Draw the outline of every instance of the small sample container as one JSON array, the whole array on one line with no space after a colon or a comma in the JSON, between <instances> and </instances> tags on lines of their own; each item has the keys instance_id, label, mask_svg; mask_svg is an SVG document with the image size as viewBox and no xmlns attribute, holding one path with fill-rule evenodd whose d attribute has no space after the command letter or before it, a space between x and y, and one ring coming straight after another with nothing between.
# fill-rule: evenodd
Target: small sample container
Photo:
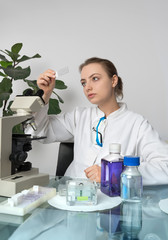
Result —
<instances>
[{"instance_id":1,"label":"small sample container","mask_svg":"<svg viewBox=\"0 0 168 240\"><path fill-rule=\"evenodd\" d=\"M67 205L96 205L97 203L97 184L87 179L76 179L74 180L68 180L66 183L66 201Z\"/></svg>"},{"instance_id":2,"label":"small sample container","mask_svg":"<svg viewBox=\"0 0 168 240\"><path fill-rule=\"evenodd\" d=\"M125 168L121 175L121 198L125 201L141 201L142 197L143 189L142 181L142 177L138 169L138 167L140 164L140 158L136 156L125 156L124 159L124 164Z\"/></svg>"}]
</instances>

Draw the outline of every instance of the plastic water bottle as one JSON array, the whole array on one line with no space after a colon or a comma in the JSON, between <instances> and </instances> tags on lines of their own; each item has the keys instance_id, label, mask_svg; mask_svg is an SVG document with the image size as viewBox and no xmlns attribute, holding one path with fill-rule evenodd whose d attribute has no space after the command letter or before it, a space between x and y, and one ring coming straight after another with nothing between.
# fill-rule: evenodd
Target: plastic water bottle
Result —
<instances>
[{"instance_id":1,"label":"plastic water bottle","mask_svg":"<svg viewBox=\"0 0 168 240\"><path fill-rule=\"evenodd\" d=\"M121 154L120 156L121 149L121 145L117 143L111 143L109 146L109 155L108 155L101 160L101 191L105 194L112 197L113 196L120 196L120 174L122 173L123 169L123 160Z\"/></svg>"},{"instance_id":2,"label":"plastic water bottle","mask_svg":"<svg viewBox=\"0 0 168 240\"><path fill-rule=\"evenodd\" d=\"M124 158L124 162L125 170L122 172L121 177L121 198L126 201L141 201L143 189L142 184L142 177L138 169L138 167L140 164L140 158L135 156L125 156Z\"/></svg>"}]
</instances>

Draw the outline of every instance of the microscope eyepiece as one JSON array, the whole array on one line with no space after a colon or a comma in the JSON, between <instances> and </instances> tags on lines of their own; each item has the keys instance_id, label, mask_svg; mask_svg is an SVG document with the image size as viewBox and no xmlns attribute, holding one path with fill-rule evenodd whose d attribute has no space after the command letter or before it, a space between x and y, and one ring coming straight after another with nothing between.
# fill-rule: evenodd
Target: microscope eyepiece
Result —
<instances>
[{"instance_id":1,"label":"microscope eyepiece","mask_svg":"<svg viewBox=\"0 0 168 240\"><path fill-rule=\"evenodd\" d=\"M35 96L38 96L42 98L42 97L44 93L45 92L41 89L40 89L36 92Z\"/></svg>"},{"instance_id":2,"label":"microscope eyepiece","mask_svg":"<svg viewBox=\"0 0 168 240\"><path fill-rule=\"evenodd\" d=\"M24 95L25 96L32 96L33 94L33 90L31 89L27 89Z\"/></svg>"},{"instance_id":3,"label":"microscope eyepiece","mask_svg":"<svg viewBox=\"0 0 168 240\"><path fill-rule=\"evenodd\" d=\"M24 94L24 96L39 96L42 100L44 104L45 104L45 103L42 97L44 93L45 92L41 89L40 89L34 94L33 95L33 90L31 89L27 89Z\"/></svg>"},{"instance_id":4,"label":"microscope eyepiece","mask_svg":"<svg viewBox=\"0 0 168 240\"><path fill-rule=\"evenodd\" d=\"M36 92L35 96L39 96L42 100L45 105L45 102L42 97L44 93L45 92L41 89L40 89Z\"/></svg>"}]
</instances>

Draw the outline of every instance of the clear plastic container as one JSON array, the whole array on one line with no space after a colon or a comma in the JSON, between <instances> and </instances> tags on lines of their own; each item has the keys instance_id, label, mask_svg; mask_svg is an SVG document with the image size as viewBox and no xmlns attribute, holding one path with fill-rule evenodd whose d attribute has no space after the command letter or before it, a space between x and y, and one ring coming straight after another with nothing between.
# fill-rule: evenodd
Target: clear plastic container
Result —
<instances>
[{"instance_id":1,"label":"clear plastic container","mask_svg":"<svg viewBox=\"0 0 168 240\"><path fill-rule=\"evenodd\" d=\"M97 204L97 184L87 179L76 179L74 180L68 180L66 183L66 201L67 205L93 205Z\"/></svg>"},{"instance_id":2,"label":"clear plastic container","mask_svg":"<svg viewBox=\"0 0 168 240\"><path fill-rule=\"evenodd\" d=\"M138 167L140 164L140 158L136 156L125 156L124 158L124 162L125 170L122 172L121 177L121 198L125 201L141 201L143 190L142 181L142 177L138 169Z\"/></svg>"},{"instance_id":3,"label":"clear plastic container","mask_svg":"<svg viewBox=\"0 0 168 240\"><path fill-rule=\"evenodd\" d=\"M123 159L121 155L120 156L121 149L121 145L117 143L111 143L109 146L109 152L110 154L102 159L101 162L101 191L105 194L111 197L116 196L120 196L120 175L123 170Z\"/></svg>"}]
</instances>

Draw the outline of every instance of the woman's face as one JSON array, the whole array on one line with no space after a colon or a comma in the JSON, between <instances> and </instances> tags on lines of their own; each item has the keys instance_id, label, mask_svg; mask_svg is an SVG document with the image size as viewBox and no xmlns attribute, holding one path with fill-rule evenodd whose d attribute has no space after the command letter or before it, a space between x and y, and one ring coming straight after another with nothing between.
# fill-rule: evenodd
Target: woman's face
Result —
<instances>
[{"instance_id":1,"label":"woman's face","mask_svg":"<svg viewBox=\"0 0 168 240\"><path fill-rule=\"evenodd\" d=\"M84 93L90 102L99 106L104 106L105 104L109 104L114 98L114 88L116 84L114 84L113 78L111 78L109 77L104 69L101 64L97 63L92 63L85 66L84 66L81 72L81 83L83 87Z\"/></svg>"}]
</instances>

